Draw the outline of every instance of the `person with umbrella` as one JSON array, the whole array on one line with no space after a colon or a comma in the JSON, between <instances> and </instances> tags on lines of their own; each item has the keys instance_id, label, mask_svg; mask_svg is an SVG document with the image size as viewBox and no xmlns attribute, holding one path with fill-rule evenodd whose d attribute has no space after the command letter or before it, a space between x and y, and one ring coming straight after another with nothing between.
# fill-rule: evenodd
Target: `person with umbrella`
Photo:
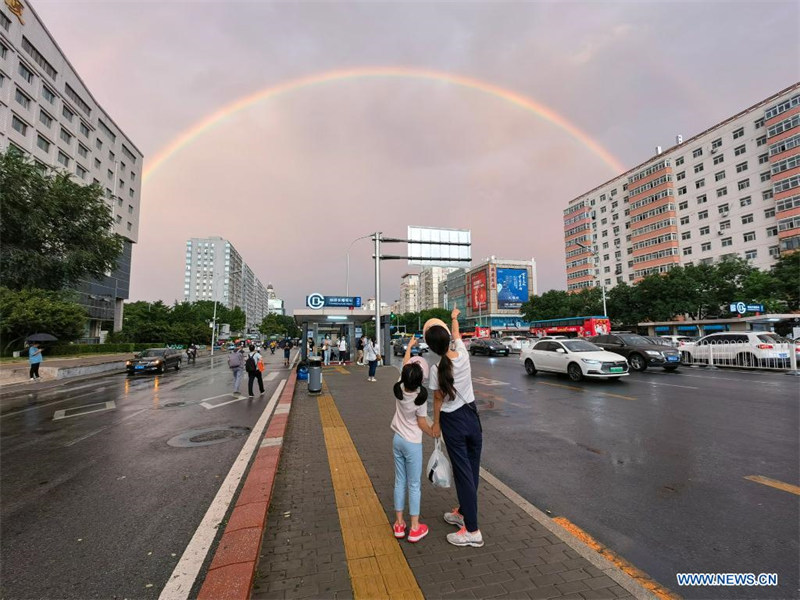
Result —
<instances>
[{"instance_id":1,"label":"person with umbrella","mask_svg":"<svg viewBox=\"0 0 800 600\"><path fill-rule=\"evenodd\" d=\"M30 343L29 351L30 375L30 381L33 382L39 379L39 367L43 359L42 354L42 350L39 346L39 342L34 341Z\"/></svg>"}]
</instances>

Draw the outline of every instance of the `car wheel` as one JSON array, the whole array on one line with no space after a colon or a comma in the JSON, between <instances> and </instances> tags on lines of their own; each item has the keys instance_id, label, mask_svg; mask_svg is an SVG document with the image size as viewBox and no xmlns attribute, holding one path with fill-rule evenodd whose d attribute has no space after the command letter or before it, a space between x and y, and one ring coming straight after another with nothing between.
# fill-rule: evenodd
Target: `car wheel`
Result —
<instances>
[{"instance_id":1,"label":"car wheel","mask_svg":"<svg viewBox=\"0 0 800 600\"><path fill-rule=\"evenodd\" d=\"M758 365L758 359L751 353L742 353L736 356L736 364L740 366L753 367Z\"/></svg>"},{"instance_id":2,"label":"car wheel","mask_svg":"<svg viewBox=\"0 0 800 600\"><path fill-rule=\"evenodd\" d=\"M166 364L161 364L163 365L159 366L158 373L162 374L165 373L166 369Z\"/></svg>"},{"instance_id":3,"label":"car wheel","mask_svg":"<svg viewBox=\"0 0 800 600\"><path fill-rule=\"evenodd\" d=\"M642 371L646 370L647 366L646 362L643 356L639 354L632 354L629 358L629 362L632 368L637 371Z\"/></svg>"},{"instance_id":4,"label":"car wheel","mask_svg":"<svg viewBox=\"0 0 800 600\"><path fill-rule=\"evenodd\" d=\"M474 349L470 351L470 354L473 356L477 355L476 354L476 352Z\"/></svg>"},{"instance_id":5,"label":"car wheel","mask_svg":"<svg viewBox=\"0 0 800 600\"><path fill-rule=\"evenodd\" d=\"M666 366L668 367L664 367L664 370L668 372L673 372L677 370L678 366Z\"/></svg>"},{"instance_id":6,"label":"car wheel","mask_svg":"<svg viewBox=\"0 0 800 600\"><path fill-rule=\"evenodd\" d=\"M530 358L529 358L525 360L524 364L526 372L529 375L536 375L537 371L533 362Z\"/></svg>"},{"instance_id":7,"label":"car wheel","mask_svg":"<svg viewBox=\"0 0 800 600\"><path fill-rule=\"evenodd\" d=\"M582 370L578 364L574 363L570 363L567 372L570 379L574 382L580 382L583 378L583 374Z\"/></svg>"}]
</instances>

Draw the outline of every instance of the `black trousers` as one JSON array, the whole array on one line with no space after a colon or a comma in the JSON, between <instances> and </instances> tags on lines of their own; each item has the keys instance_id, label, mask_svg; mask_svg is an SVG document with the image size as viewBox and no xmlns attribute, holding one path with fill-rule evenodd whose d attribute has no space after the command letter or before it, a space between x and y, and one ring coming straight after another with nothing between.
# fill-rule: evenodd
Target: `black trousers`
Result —
<instances>
[{"instance_id":1,"label":"black trousers","mask_svg":"<svg viewBox=\"0 0 800 600\"><path fill-rule=\"evenodd\" d=\"M480 478L480 459L482 447L482 428L474 402L465 405L454 411L440 413L440 426L452 466L458 500L460 506L459 511L463 515L467 531L473 532L479 529L478 520L477 490Z\"/></svg>"},{"instance_id":2,"label":"black trousers","mask_svg":"<svg viewBox=\"0 0 800 600\"><path fill-rule=\"evenodd\" d=\"M251 397L254 395L253 391L253 387L254 379L258 381L260 393L264 393L264 387L262 373L257 368L256 371L248 373L248 393Z\"/></svg>"},{"instance_id":3,"label":"black trousers","mask_svg":"<svg viewBox=\"0 0 800 600\"><path fill-rule=\"evenodd\" d=\"M39 367L41 363L32 363L30 366L29 377L32 378L36 378L38 379L40 377L38 371L39 371Z\"/></svg>"}]
</instances>

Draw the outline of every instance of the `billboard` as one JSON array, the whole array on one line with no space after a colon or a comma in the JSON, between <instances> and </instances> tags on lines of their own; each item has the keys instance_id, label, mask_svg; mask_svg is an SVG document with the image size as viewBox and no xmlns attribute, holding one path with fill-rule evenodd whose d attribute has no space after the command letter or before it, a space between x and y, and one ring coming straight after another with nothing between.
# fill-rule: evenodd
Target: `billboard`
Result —
<instances>
[{"instance_id":1,"label":"billboard","mask_svg":"<svg viewBox=\"0 0 800 600\"><path fill-rule=\"evenodd\" d=\"M407 247L408 265L452 267L466 267L471 261L471 230L447 229L416 226L408 226Z\"/></svg>"},{"instance_id":2,"label":"billboard","mask_svg":"<svg viewBox=\"0 0 800 600\"><path fill-rule=\"evenodd\" d=\"M528 278L528 270L516 268L496 268L497 295L498 309L519 309L523 303L529 300Z\"/></svg>"},{"instance_id":3,"label":"billboard","mask_svg":"<svg viewBox=\"0 0 800 600\"><path fill-rule=\"evenodd\" d=\"M487 275L486 271L479 271L471 275L470 291L471 301L471 307L474 311L487 309Z\"/></svg>"}]
</instances>

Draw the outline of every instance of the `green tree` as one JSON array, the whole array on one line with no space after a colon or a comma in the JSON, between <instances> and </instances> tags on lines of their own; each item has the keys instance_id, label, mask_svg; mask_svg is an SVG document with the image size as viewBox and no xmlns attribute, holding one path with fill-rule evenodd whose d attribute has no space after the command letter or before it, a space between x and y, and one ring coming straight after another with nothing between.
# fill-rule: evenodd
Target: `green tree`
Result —
<instances>
[{"instance_id":1,"label":"green tree","mask_svg":"<svg viewBox=\"0 0 800 600\"><path fill-rule=\"evenodd\" d=\"M570 294L563 290L550 290L538 296L533 296L521 305L521 312L526 321L530 321L551 319L578 315L570 315L572 308L570 304Z\"/></svg>"},{"instance_id":2,"label":"green tree","mask_svg":"<svg viewBox=\"0 0 800 600\"><path fill-rule=\"evenodd\" d=\"M795 311L800 310L800 251L782 254L773 266L770 272L775 281L776 298L786 303L786 307L791 311Z\"/></svg>"},{"instance_id":3,"label":"green tree","mask_svg":"<svg viewBox=\"0 0 800 600\"><path fill-rule=\"evenodd\" d=\"M292 317L288 316L271 313L264 317L259 327L259 331L265 336L277 336L281 337L287 335L290 337L299 337L301 333L299 328Z\"/></svg>"},{"instance_id":4,"label":"green tree","mask_svg":"<svg viewBox=\"0 0 800 600\"><path fill-rule=\"evenodd\" d=\"M9 150L0 155L0 230L0 267L4 285L12 289L36 288L51 290L58 290L74 285L83 277L99 278L114 268L123 248L122 237L112 232L113 214L103 196L102 188L98 185L85 186L75 183L68 173L60 171L41 171L28 159Z\"/></svg>"},{"instance_id":5,"label":"green tree","mask_svg":"<svg viewBox=\"0 0 800 600\"><path fill-rule=\"evenodd\" d=\"M2 287L0 291L0 334L5 344L5 348L22 347L25 338L32 333L49 333L63 342L70 342L81 336L87 315L84 309L70 298L68 293L33 289L17 291Z\"/></svg>"}]
</instances>

